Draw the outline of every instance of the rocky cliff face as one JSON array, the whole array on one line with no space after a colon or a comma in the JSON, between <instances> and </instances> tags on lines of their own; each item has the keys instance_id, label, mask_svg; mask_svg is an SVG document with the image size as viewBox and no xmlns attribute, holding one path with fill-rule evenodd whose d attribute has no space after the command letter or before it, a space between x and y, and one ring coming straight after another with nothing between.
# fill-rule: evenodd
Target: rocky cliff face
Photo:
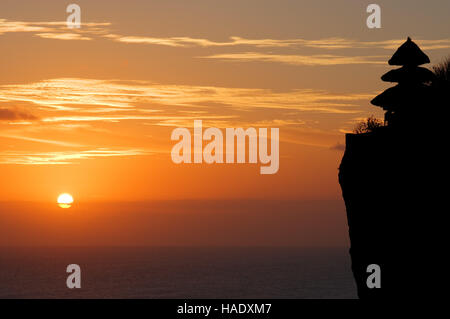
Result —
<instances>
[{"instance_id":1,"label":"rocky cliff face","mask_svg":"<svg viewBox=\"0 0 450 319\"><path fill-rule=\"evenodd\" d=\"M426 137L420 133L405 132L384 127L375 132L363 134L346 134L346 149L340 166L339 179L346 205L351 246L350 251L352 262L352 269L357 285L359 298L392 298L425 296L436 293L442 276L444 242L438 237L442 234L443 208L439 208L443 201L442 193L436 181L443 178L443 173L435 143L431 141L432 133ZM367 266L375 263L381 267L381 288L369 288L366 283L368 277Z\"/></svg>"},{"instance_id":2,"label":"rocky cliff face","mask_svg":"<svg viewBox=\"0 0 450 319\"><path fill-rule=\"evenodd\" d=\"M439 84L432 72L418 65L429 63L429 59L409 37L397 50L389 61L390 65L402 66L383 75L382 80L399 84L386 90L373 99L371 103L384 109L386 126L377 128L366 134L346 134L346 149L340 166L339 179L346 205L351 245L352 268L357 285L360 298L375 298L380 297L399 298L434 297L447 280L444 268L448 263L444 252L448 249L444 243L448 227L445 216L448 211L447 193L448 167L448 86ZM377 264L381 270L381 289L367 285L368 265Z\"/></svg>"}]
</instances>

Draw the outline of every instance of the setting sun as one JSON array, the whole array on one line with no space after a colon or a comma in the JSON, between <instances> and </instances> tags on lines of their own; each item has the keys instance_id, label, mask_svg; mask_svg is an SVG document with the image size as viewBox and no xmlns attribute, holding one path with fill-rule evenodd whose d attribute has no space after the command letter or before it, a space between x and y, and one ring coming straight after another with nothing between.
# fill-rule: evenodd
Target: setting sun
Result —
<instances>
[{"instance_id":1,"label":"setting sun","mask_svg":"<svg viewBox=\"0 0 450 319\"><path fill-rule=\"evenodd\" d=\"M70 208L73 202L74 201L72 196L71 195L67 193L62 193L64 194L60 194L57 200L57 202L61 208Z\"/></svg>"}]
</instances>

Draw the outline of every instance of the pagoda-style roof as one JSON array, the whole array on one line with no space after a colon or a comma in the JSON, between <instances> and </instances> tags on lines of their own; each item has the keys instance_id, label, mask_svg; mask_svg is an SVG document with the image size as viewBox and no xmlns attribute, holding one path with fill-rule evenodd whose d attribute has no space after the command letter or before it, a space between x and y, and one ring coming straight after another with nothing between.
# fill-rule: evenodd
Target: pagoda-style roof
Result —
<instances>
[{"instance_id":1,"label":"pagoda-style roof","mask_svg":"<svg viewBox=\"0 0 450 319\"><path fill-rule=\"evenodd\" d=\"M389 61L388 60L389 65L413 66L416 66L428 63L431 63L427 55L408 37L407 41L400 46Z\"/></svg>"},{"instance_id":2,"label":"pagoda-style roof","mask_svg":"<svg viewBox=\"0 0 450 319\"><path fill-rule=\"evenodd\" d=\"M416 83L425 83L434 80L435 76L433 72L426 68L420 67L403 67L401 68L392 70L383 75L381 79L386 82L395 82L399 83L403 82Z\"/></svg>"},{"instance_id":3,"label":"pagoda-style roof","mask_svg":"<svg viewBox=\"0 0 450 319\"><path fill-rule=\"evenodd\" d=\"M417 85L413 87L401 85L398 85L387 89L372 100L371 104L381 107L385 110L395 110L405 105L409 107L423 103L428 93L429 87L424 85Z\"/></svg>"},{"instance_id":4,"label":"pagoda-style roof","mask_svg":"<svg viewBox=\"0 0 450 319\"><path fill-rule=\"evenodd\" d=\"M401 89L403 88L398 85L397 86L386 89L386 90L371 100L371 104L378 106L383 107L383 109L388 109L392 106L394 106L401 102L403 90Z\"/></svg>"}]
</instances>

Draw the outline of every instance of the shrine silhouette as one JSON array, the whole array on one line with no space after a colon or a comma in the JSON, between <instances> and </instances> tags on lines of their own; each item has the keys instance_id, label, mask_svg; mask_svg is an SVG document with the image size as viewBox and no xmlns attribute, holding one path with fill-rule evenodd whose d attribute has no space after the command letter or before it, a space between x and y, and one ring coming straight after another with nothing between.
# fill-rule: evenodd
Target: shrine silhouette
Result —
<instances>
[{"instance_id":1,"label":"shrine silhouette","mask_svg":"<svg viewBox=\"0 0 450 319\"><path fill-rule=\"evenodd\" d=\"M450 85L448 79L450 60L434 68L435 72L420 66L431 62L429 58L409 37L398 49L389 61L389 65L401 66L388 72L381 77L383 81L397 83L374 98L371 103L386 110L384 122L379 125L373 118L353 134L346 134L346 149L339 168L339 179L346 208L349 231L352 269L360 298L370 299L377 298L403 299L436 297L445 275L445 260L447 225L443 207L448 207L444 173L448 170L447 131ZM374 288L367 283L371 265L378 265L381 273L381 288Z\"/></svg>"}]
</instances>

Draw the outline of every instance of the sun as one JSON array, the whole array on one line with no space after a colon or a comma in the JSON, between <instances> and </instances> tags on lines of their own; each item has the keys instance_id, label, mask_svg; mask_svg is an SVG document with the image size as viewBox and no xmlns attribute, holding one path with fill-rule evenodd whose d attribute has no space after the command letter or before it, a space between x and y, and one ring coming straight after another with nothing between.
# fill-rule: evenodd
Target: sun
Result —
<instances>
[{"instance_id":1,"label":"sun","mask_svg":"<svg viewBox=\"0 0 450 319\"><path fill-rule=\"evenodd\" d=\"M70 194L66 193L63 193L58 196L57 202L61 208L69 208L71 207L73 202L74 202L73 198Z\"/></svg>"}]
</instances>

